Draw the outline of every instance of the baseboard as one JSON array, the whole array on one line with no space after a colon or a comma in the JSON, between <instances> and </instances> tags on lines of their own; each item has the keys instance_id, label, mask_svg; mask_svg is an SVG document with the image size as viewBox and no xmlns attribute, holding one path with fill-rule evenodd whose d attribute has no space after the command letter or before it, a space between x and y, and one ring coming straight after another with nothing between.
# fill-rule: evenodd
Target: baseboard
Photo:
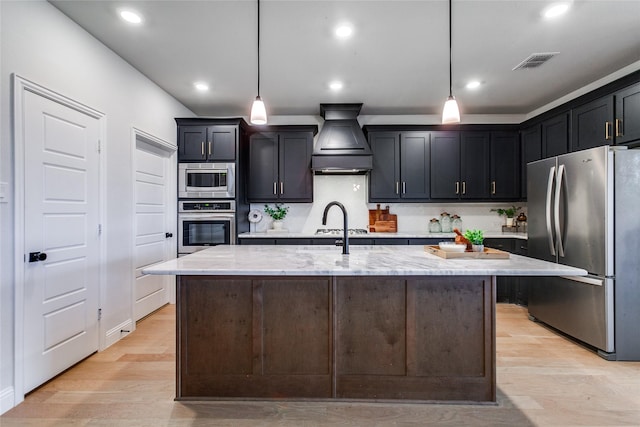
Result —
<instances>
[{"instance_id":1,"label":"baseboard","mask_svg":"<svg viewBox=\"0 0 640 427\"><path fill-rule=\"evenodd\" d=\"M105 345L105 349L109 347L133 331L134 325L132 319L129 319L109 330L106 334Z\"/></svg>"},{"instance_id":2,"label":"baseboard","mask_svg":"<svg viewBox=\"0 0 640 427\"><path fill-rule=\"evenodd\" d=\"M13 387L8 387L1 391L0 392L0 414L2 414L13 408L15 400Z\"/></svg>"}]
</instances>

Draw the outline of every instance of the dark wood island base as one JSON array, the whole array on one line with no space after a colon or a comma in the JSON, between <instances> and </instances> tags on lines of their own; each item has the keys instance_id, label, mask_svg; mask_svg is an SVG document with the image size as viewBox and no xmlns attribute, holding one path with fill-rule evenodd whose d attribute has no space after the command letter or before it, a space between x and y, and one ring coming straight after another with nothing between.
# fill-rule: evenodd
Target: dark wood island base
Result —
<instances>
[{"instance_id":1,"label":"dark wood island base","mask_svg":"<svg viewBox=\"0 0 640 427\"><path fill-rule=\"evenodd\" d=\"M429 401L496 402L495 345L495 276L241 276L183 275L178 277L177 328L177 400L241 399L347 399Z\"/></svg>"}]
</instances>

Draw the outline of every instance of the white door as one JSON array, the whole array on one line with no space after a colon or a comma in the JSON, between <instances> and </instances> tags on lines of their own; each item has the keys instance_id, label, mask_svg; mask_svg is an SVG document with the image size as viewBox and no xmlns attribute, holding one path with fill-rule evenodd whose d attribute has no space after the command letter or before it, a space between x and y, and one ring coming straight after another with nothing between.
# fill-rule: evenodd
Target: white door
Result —
<instances>
[{"instance_id":1,"label":"white door","mask_svg":"<svg viewBox=\"0 0 640 427\"><path fill-rule=\"evenodd\" d=\"M24 246L25 250L24 277L24 332L23 336L24 358L24 392L29 391L96 351L99 345L98 320L100 272L100 223L100 172L99 149L100 122L96 118L25 90L23 101L24 127Z\"/></svg>"},{"instance_id":2,"label":"white door","mask_svg":"<svg viewBox=\"0 0 640 427\"><path fill-rule=\"evenodd\" d=\"M134 162L135 168L135 241L134 260L135 264L134 303L134 316L136 321L161 307L169 302L170 280L176 280L172 276L142 275L142 269L146 266L173 258L171 248L171 244L175 245L173 234L174 227L169 225L168 214L169 177L173 175L169 173L171 162L169 157L172 153L165 151L137 138Z\"/></svg>"}]
</instances>

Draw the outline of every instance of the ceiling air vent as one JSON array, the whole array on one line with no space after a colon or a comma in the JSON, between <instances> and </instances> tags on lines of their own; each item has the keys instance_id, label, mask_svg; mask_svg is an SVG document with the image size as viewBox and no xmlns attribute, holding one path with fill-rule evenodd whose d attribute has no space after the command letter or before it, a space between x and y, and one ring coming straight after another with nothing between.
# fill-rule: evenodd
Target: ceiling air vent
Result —
<instances>
[{"instance_id":1,"label":"ceiling air vent","mask_svg":"<svg viewBox=\"0 0 640 427\"><path fill-rule=\"evenodd\" d=\"M550 52L546 53L534 53L525 59L512 69L512 70L537 68L559 53L560 52Z\"/></svg>"}]
</instances>

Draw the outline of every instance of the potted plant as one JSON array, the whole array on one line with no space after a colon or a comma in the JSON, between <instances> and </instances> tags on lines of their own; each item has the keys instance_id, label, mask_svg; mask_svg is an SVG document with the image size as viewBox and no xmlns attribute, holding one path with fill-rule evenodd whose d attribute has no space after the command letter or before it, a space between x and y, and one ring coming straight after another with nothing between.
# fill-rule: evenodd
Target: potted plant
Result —
<instances>
[{"instance_id":1,"label":"potted plant","mask_svg":"<svg viewBox=\"0 0 640 427\"><path fill-rule=\"evenodd\" d=\"M513 224L514 218L521 208L522 207L518 207L511 205L513 206L506 208L502 209L504 208L491 209L491 211L496 212L501 216L504 215L506 218L506 225L509 226L513 226Z\"/></svg>"},{"instance_id":2,"label":"potted plant","mask_svg":"<svg viewBox=\"0 0 640 427\"><path fill-rule=\"evenodd\" d=\"M471 242L472 246L472 251L477 252L484 252L484 247L483 242L484 238L483 231L479 229L469 229L464 232L464 237Z\"/></svg>"},{"instance_id":3,"label":"potted plant","mask_svg":"<svg viewBox=\"0 0 640 427\"><path fill-rule=\"evenodd\" d=\"M273 220L273 229L278 230L282 229L283 225L282 221L286 216L288 212L289 208L281 204L275 204L275 207L273 208L265 204L264 209L265 213L270 216Z\"/></svg>"}]
</instances>

